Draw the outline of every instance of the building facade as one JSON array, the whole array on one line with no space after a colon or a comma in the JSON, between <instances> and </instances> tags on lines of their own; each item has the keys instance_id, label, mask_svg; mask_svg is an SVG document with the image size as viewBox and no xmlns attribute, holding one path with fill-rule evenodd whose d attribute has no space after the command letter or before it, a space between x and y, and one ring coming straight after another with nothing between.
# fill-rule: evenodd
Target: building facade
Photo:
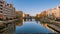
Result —
<instances>
[{"instance_id":1,"label":"building facade","mask_svg":"<svg viewBox=\"0 0 60 34\"><path fill-rule=\"evenodd\" d=\"M15 18L16 14L15 16L15 7L14 9L13 4L9 4L3 0L0 0L0 19L5 20L9 19L7 20Z\"/></svg>"},{"instance_id":2,"label":"building facade","mask_svg":"<svg viewBox=\"0 0 60 34\"><path fill-rule=\"evenodd\" d=\"M47 17L54 19L60 19L60 6L58 6L55 8L47 10Z\"/></svg>"},{"instance_id":3,"label":"building facade","mask_svg":"<svg viewBox=\"0 0 60 34\"><path fill-rule=\"evenodd\" d=\"M41 13L36 15L38 18L42 18L46 17L46 10L42 12Z\"/></svg>"},{"instance_id":4,"label":"building facade","mask_svg":"<svg viewBox=\"0 0 60 34\"><path fill-rule=\"evenodd\" d=\"M21 11L16 11L16 18L21 19L23 18L23 12Z\"/></svg>"}]
</instances>

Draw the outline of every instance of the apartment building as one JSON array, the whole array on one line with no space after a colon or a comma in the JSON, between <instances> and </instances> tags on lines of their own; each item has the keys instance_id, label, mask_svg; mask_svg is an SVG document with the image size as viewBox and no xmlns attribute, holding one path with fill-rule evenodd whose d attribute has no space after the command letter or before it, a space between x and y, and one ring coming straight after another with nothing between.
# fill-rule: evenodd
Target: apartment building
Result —
<instances>
[{"instance_id":1,"label":"apartment building","mask_svg":"<svg viewBox=\"0 0 60 34\"><path fill-rule=\"evenodd\" d=\"M5 11L4 13L6 17L6 18L11 19L13 19L15 15L15 9L12 4L6 4L5 8L4 12Z\"/></svg>"},{"instance_id":2,"label":"apartment building","mask_svg":"<svg viewBox=\"0 0 60 34\"><path fill-rule=\"evenodd\" d=\"M15 7L14 9L13 4L9 4L3 0L0 0L0 19L3 20L12 19L16 17L15 11Z\"/></svg>"},{"instance_id":3,"label":"apartment building","mask_svg":"<svg viewBox=\"0 0 60 34\"><path fill-rule=\"evenodd\" d=\"M0 0L0 19L3 19L3 11L4 1L2 0Z\"/></svg>"},{"instance_id":4,"label":"apartment building","mask_svg":"<svg viewBox=\"0 0 60 34\"><path fill-rule=\"evenodd\" d=\"M46 11L47 10L43 11L39 14L36 15L37 17L42 18L46 17Z\"/></svg>"},{"instance_id":5,"label":"apartment building","mask_svg":"<svg viewBox=\"0 0 60 34\"><path fill-rule=\"evenodd\" d=\"M46 16L46 10L42 12L41 11L41 16L44 17Z\"/></svg>"},{"instance_id":6,"label":"apartment building","mask_svg":"<svg viewBox=\"0 0 60 34\"><path fill-rule=\"evenodd\" d=\"M55 8L47 10L47 17L51 18L57 20L55 19L60 19L60 6L58 6Z\"/></svg>"},{"instance_id":7,"label":"apartment building","mask_svg":"<svg viewBox=\"0 0 60 34\"><path fill-rule=\"evenodd\" d=\"M16 18L21 19L22 19L23 15L23 12L21 11L16 11Z\"/></svg>"}]
</instances>

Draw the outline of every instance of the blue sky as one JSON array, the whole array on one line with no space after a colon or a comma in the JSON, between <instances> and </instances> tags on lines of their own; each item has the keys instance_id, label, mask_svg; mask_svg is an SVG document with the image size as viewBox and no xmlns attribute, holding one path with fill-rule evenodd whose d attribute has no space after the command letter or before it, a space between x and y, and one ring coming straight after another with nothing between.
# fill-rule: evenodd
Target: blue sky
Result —
<instances>
[{"instance_id":1,"label":"blue sky","mask_svg":"<svg viewBox=\"0 0 60 34\"><path fill-rule=\"evenodd\" d=\"M60 0L6 0L7 3L12 3L16 9L17 10L21 10L25 13L32 15L35 15L45 10L49 10L48 9L56 7L58 5L59 7L60 3Z\"/></svg>"}]
</instances>

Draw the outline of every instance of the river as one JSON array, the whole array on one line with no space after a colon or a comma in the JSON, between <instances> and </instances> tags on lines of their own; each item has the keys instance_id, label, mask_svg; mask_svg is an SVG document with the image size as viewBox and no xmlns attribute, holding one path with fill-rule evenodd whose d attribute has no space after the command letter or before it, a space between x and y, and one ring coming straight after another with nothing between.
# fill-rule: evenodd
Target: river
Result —
<instances>
[{"instance_id":1,"label":"river","mask_svg":"<svg viewBox=\"0 0 60 34\"><path fill-rule=\"evenodd\" d=\"M21 22L16 22L16 24L15 25L11 24L6 25L9 27L5 27L5 28L1 30L5 30L1 32L4 34L6 33L7 34L41 34L39 33L43 34L54 33L51 29L49 29L46 23L42 23L39 21L35 21L34 19L31 21L27 21L29 20Z\"/></svg>"},{"instance_id":2,"label":"river","mask_svg":"<svg viewBox=\"0 0 60 34\"><path fill-rule=\"evenodd\" d=\"M42 24L39 20L38 22L34 20L30 21L24 21L17 24L16 28L16 32L14 33L19 34L26 33L31 34L44 33L44 34L47 33L45 34L50 33L54 33L52 31L47 28L46 29L47 25L46 24Z\"/></svg>"}]
</instances>

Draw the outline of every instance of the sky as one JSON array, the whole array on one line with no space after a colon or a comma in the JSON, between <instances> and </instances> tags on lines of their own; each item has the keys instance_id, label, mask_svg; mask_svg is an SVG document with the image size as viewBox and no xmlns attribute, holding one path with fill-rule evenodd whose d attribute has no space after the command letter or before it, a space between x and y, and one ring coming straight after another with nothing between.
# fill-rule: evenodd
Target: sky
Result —
<instances>
[{"instance_id":1,"label":"sky","mask_svg":"<svg viewBox=\"0 0 60 34\"><path fill-rule=\"evenodd\" d=\"M55 8L56 6L60 6L60 0L6 0L7 3L9 3L13 4L17 11L18 10L25 12L23 13L29 14L33 16L35 16L35 15L40 13L45 10L52 9L50 8Z\"/></svg>"}]
</instances>

